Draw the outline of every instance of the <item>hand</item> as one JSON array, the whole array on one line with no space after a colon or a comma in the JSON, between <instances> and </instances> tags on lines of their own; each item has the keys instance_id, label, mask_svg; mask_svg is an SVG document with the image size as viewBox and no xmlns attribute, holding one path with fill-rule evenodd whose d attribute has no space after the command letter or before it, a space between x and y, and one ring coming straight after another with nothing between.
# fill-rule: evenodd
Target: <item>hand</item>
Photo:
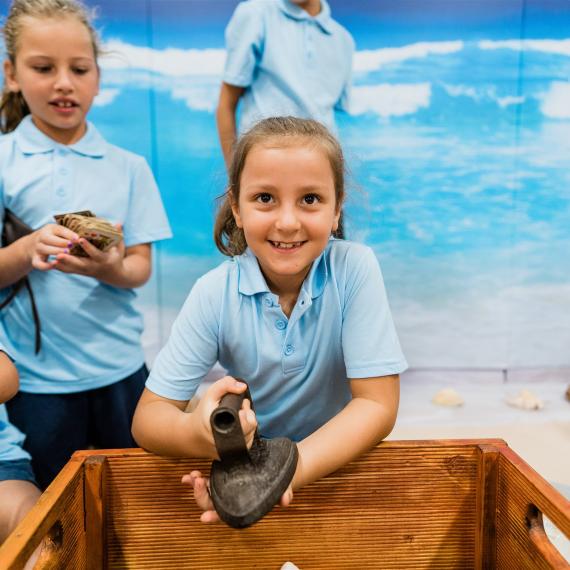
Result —
<instances>
[{"instance_id":1,"label":"hand","mask_svg":"<svg viewBox=\"0 0 570 570\"><path fill-rule=\"evenodd\" d=\"M48 224L23 239L27 239L29 244L28 251L30 262L33 268L42 271L48 271L58 266L59 262L57 256L67 254L73 245L78 242L79 237L76 233L65 227L57 224ZM48 261L50 256L57 258Z\"/></svg>"},{"instance_id":2,"label":"hand","mask_svg":"<svg viewBox=\"0 0 570 570\"><path fill-rule=\"evenodd\" d=\"M198 507L203 511L200 517L201 523L213 523L221 521L215 509L209 491L209 479L204 477L199 471L193 471L189 474L183 476L181 482L189 485L193 487L194 494L194 498ZM293 491L290 484L278 503L280 506L285 507L289 506L293 499Z\"/></svg>"},{"instance_id":3,"label":"hand","mask_svg":"<svg viewBox=\"0 0 570 570\"><path fill-rule=\"evenodd\" d=\"M195 414L200 427L200 432L204 434L212 450L211 457L216 458L218 457L211 428L210 421L211 414L218 406L222 398L228 393L240 394L244 392L247 386L243 382L239 382L234 378L230 376L225 376L211 385L201 399L193 413ZM251 448L257 424L256 416L251 407L251 402L245 398L239 413L239 417L247 448Z\"/></svg>"},{"instance_id":4,"label":"hand","mask_svg":"<svg viewBox=\"0 0 570 570\"><path fill-rule=\"evenodd\" d=\"M101 251L87 240L83 238L78 238L77 242L82 248L88 257L79 257L70 255L68 251L57 254L57 264L56 269L65 273L70 273L88 276L104 281L108 281L111 276L115 276L121 273L125 256L125 246L122 240L118 245L111 248L105 252Z\"/></svg>"}]
</instances>

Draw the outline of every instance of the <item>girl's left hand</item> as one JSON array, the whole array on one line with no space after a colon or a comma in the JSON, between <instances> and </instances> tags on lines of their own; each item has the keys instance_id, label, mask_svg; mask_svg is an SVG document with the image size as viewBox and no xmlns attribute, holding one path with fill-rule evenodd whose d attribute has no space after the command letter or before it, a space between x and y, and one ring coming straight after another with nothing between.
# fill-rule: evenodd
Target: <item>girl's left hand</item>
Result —
<instances>
[{"instance_id":1,"label":"girl's left hand","mask_svg":"<svg viewBox=\"0 0 570 570\"><path fill-rule=\"evenodd\" d=\"M202 476L201 471L193 471L188 475L182 476L182 483L192 486L194 491L194 498L198 506L203 512L200 518L201 523L212 523L219 522L220 518L214 508L209 491L209 479ZM293 491L290 484L278 503L280 506L285 507L289 506L293 499Z\"/></svg>"},{"instance_id":2,"label":"girl's left hand","mask_svg":"<svg viewBox=\"0 0 570 570\"><path fill-rule=\"evenodd\" d=\"M125 246L122 240L117 246L113 247L106 252L101 251L84 238L79 238L78 243L89 257L79 257L64 253L57 254L57 258L58 262L55 268L65 273L70 273L88 276L101 280L105 280L108 276L116 274L121 271L122 264L125 257Z\"/></svg>"}]
</instances>

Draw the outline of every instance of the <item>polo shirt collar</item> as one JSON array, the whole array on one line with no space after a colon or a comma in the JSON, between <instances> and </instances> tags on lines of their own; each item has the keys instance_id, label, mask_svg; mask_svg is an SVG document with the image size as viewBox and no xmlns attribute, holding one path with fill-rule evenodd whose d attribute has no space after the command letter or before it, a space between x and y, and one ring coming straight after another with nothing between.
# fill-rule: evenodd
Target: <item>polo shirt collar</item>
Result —
<instances>
[{"instance_id":1,"label":"polo shirt collar","mask_svg":"<svg viewBox=\"0 0 570 570\"><path fill-rule=\"evenodd\" d=\"M15 132L15 137L18 145L21 151L26 154L38 154L50 152L58 148L64 147L76 153L87 156L98 158L104 156L106 149L106 142L92 123L87 122L87 130L84 136L78 141L71 145L62 145L46 135L35 126L32 120L31 115L27 115L20 123Z\"/></svg>"},{"instance_id":2,"label":"polo shirt collar","mask_svg":"<svg viewBox=\"0 0 570 570\"><path fill-rule=\"evenodd\" d=\"M332 34L332 21L330 8L326 0L321 0L321 10L317 16L311 16L304 10L289 0L279 0L279 5L281 9L287 16L296 20L311 20L317 23L324 32L328 34Z\"/></svg>"},{"instance_id":3,"label":"polo shirt collar","mask_svg":"<svg viewBox=\"0 0 570 570\"><path fill-rule=\"evenodd\" d=\"M239 269L238 286L239 293L244 295L251 296L260 293L270 293L270 290L259 266L257 259L249 247L243 254L235 258L237 260ZM307 296L312 299L319 297L324 290L328 276L328 270L326 261L325 250L320 255L313 263L309 272L303 283L301 290L306 292Z\"/></svg>"}]
</instances>

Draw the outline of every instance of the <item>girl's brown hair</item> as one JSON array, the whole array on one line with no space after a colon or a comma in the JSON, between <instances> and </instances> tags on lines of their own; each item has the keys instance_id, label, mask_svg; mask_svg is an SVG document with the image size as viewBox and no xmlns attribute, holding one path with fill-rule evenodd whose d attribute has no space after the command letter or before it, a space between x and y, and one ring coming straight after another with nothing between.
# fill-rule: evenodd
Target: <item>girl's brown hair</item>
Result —
<instances>
[{"instance_id":1,"label":"girl's brown hair","mask_svg":"<svg viewBox=\"0 0 570 570\"><path fill-rule=\"evenodd\" d=\"M243 254L247 247L243 230L237 226L231 208L232 200L237 204L240 193L240 180L248 154L255 145L281 145L306 144L318 146L325 152L330 163L334 181L336 204L341 210L338 228L333 234L337 238L344 238L342 207L345 195L345 162L340 144L324 125L314 120L291 117L272 117L260 121L240 137L234 149L228 175L229 179L227 191L221 196L214 229L214 237L217 248L225 255L232 256Z\"/></svg>"},{"instance_id":2,"label":"girl's brown hair","mask_svg":"<svg viewBox=\"0 0 570 570\"><path fill-rule=\"evenodd\" d=\"M59 18L67 16L74 16L86 27L90 35L96 61L100 52L98 36L92 24L93 14L80 0L13 0L2 31L6 54L11 63L15 66L19 41L25 18ZM8 91L5 80L0 101L0 132L7 133L15 130L21 121L30 111L21 93Z\"/></svg>"}]
</instances>

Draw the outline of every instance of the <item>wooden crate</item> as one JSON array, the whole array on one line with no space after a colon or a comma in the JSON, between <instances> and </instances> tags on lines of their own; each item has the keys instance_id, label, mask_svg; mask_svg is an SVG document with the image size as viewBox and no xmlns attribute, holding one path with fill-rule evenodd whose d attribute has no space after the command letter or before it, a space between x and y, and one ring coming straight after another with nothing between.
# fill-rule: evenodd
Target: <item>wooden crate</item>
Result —
<instances>
[{"instance_id":1,"label":"wooden crate","mask_svg":"<svg viewBox=\"0 0 570 570\"><path fill-rule=\"evenodd\" d=\"M83 569L129 568L138 569L279 569L288 559L303 569L425 568L569 568L547 537L542 526L542 513L570 538L570 504L501 440L386 441L366 455L337 472L297 492L293 504L288 509L276 508L261 522L245 530L235 530L223 525L202 525L188 488L179 482L182 475L196 468L208 472L209 461L161 458L138 449L77 452L22 523L0 549L0 569L19 569L43 538L48 535L49 556L43 558L42 568Z\"/></svg>"}]
</instances>

